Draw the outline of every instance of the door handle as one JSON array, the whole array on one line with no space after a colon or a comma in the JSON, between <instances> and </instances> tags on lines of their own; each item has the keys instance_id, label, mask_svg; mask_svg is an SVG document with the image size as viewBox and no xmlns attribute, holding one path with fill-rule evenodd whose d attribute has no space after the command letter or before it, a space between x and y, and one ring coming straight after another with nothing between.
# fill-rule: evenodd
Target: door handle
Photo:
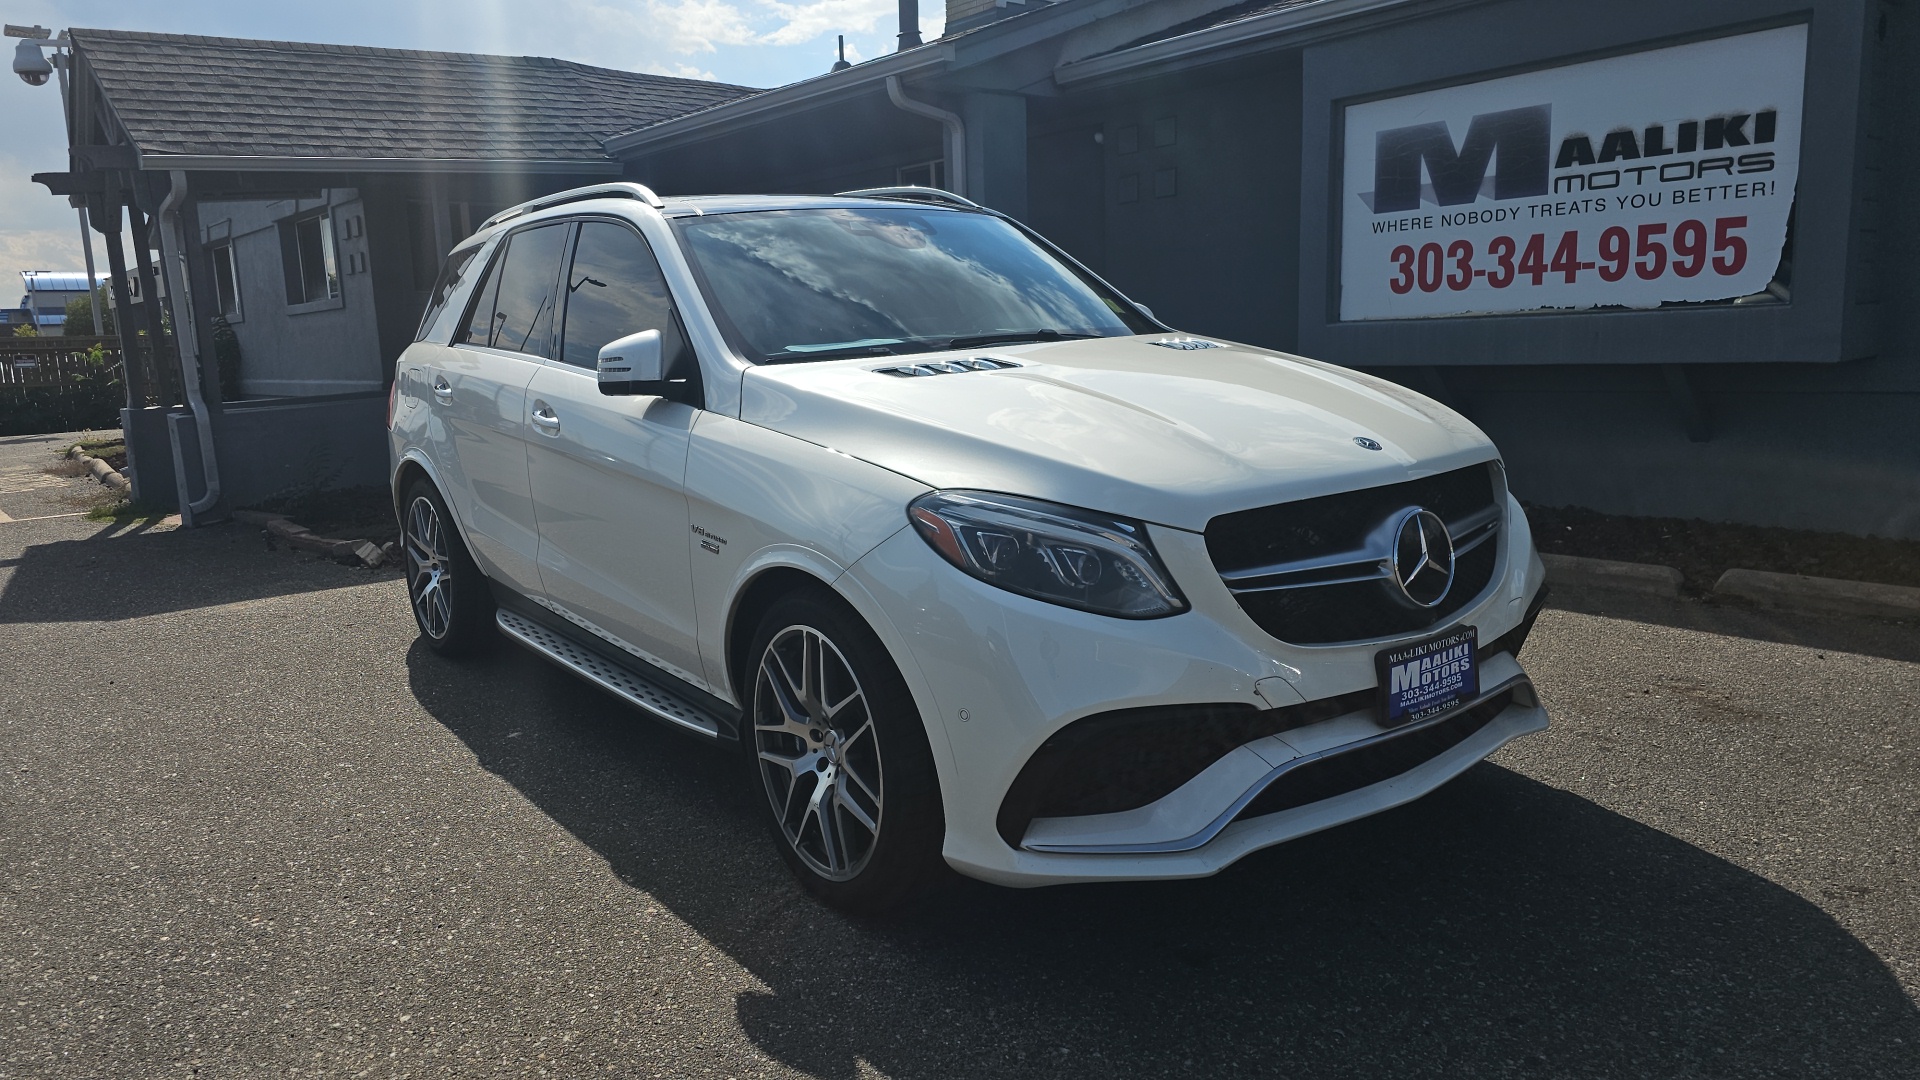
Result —
<instances>
[{"instance_id":1,"label":"door handle","mask_svg":"<svg viewBox=\"0 0 1920 1080\"><path fill-rule=\"evenodd\" d=\"M438 397L445 399L450 398L453 392L452 388L443 375L436 375L431 388L433 393Z\"/></svg>"},{"instance_id":2,"label":"door handle","mask_svg":"<svg viewBox=\"0 0 1920 1080\"><path fill-rule=\"evenodd\" d=\"M560 427L560 420L549 405L544 402L536 402L531 413L532 422L537 426L545 429L550 433L557 433Z\"/></svg>"}]
</instances>

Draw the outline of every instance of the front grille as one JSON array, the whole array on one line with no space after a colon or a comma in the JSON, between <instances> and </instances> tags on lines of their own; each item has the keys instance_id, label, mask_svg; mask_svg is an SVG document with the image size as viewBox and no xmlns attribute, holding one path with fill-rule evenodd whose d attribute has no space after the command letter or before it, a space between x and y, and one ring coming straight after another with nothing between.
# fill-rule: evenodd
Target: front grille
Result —
<instances>
[{"instance_id":1,"label":"front grille","mask_svg":"<svg viewBox=\"0 0 1920 1080\"><path fill-rule=\"evenodd\" d=\"M1205 533L1208 550L1217 571L1225 577L1263 568L1329 565L1315 570L1288 569L1272 576L1290 586L1261 590L1258 582L1229 583L1243 609L1266 632L1277 639L1297 644L1324 644L1394 637L1443 625L1489 588L1498 565L1504 491L1493 462L1415 480L1238 512L1212 519ZM1396 595L1394 583L1378 576L1378 568L1391 552L1380 547L1383 527L1413 506L1434 511L1455 533L1455 546L1464 546L1469 533L1483 538L1457 555L1453 581L1443 601L1434 608L1415 607ZM1472 529L1454 528L1472 522Z\"/></svg>"},{"instance_id":2,"label":"front grille","mask_svg":"<svg viewBox=\"0 0 1920 1080\"><path fill-rule=\"evenodd\" d=\"M998 814L997 829L1008 844L1017 848L1033 819L1111 813L1143 807L1169 794L1234 749L1252 741L1369 707L1378 695L1372 688L1279 709L1260 710L1251 705L1230 703L1117 710L1086 717L1062 728L1039 747L1009 788Z\"/></svg>"},{"instance_id":3,"label":"front grille","mask_svg":"<svg viewBox=\"0 0 1920 1080\"><path fill-rule=\"evenodd\" d=\"M1308 805L1397 777L1449 751L1485 727L1513 701L1511 690L1434 724L1355 749L1308 762L1282 775L1244 807L1235 820L1258 817Z\"/></svg>"}]
</instances>

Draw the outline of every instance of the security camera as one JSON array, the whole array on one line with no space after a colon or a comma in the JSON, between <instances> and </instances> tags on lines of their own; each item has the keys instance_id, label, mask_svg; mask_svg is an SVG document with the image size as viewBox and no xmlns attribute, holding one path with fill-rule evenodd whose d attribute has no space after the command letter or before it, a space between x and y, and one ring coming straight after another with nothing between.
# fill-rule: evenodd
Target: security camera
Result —
<instances>
[{"instance_id":1,"label":"security camera","mask_svg":"<svg viewBox=\"0 0 1920 1080\"><path fill-rule=\"evenodd\" d=\"M21 40L16 49L12 70L26 83L33 86L45 85L53 72L52 65L42 52L38 40Z\"/></svg>"}]
</instances>

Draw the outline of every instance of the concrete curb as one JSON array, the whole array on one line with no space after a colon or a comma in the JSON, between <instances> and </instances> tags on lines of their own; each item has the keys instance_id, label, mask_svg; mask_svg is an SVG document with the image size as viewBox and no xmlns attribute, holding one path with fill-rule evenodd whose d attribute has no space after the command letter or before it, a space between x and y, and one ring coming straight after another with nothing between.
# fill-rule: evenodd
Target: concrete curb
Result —
<instances>
[{"instance_id":1,"label":"concrete curb","mask_svg":"<svg viewBox=\"0 0 1920 1080\"><path fill-rule=\"evenodd\" d=\"M1766 606L1799 611L1814 611L1893 619L1920 619L1920 588L1741 569L1732 569L1723 573L1712 589L1716 596L1731 596Z\"/></svg>"},{"instance_id":2,"label":"concrete curb","mask_svg":"<svg viewBox=\"0 0 1920 1080\"><path fill-rule=\"evenodd\" d=\"M131 492L130 480L120 472L111 468L105 460L86 453L76 445L69 449L66 456L70 459L85 461L91 473L97 481L123 492Z\"/></svg>"},{"instance_id":3,"label":"concrete curb","mask_svg":"<svg viewBox=\"0 0 1920 1080\"><path fill-rule=\"evenodd\" d=\"M232 515L234 522L260 526L270 539L282 541L294 548L322 555L347 565L359 564L371 568L378 568L389 560L391 553L381 546L363 539L334 539L319 536L282 515L237 509Z\"/></svg>"},{"instance_id":4,"label":"concrete curb","mask_svg":"<svg viewBox=\"0 0 1920 1080\"><path fill-rule=\"evenodd\" d=\"M1543 553L1540 557L1548 572L1549 580L1572 587L1595 587L1678 598L1683 577L1678 570L1667 566Z\"/></svg>"}]
</instances>

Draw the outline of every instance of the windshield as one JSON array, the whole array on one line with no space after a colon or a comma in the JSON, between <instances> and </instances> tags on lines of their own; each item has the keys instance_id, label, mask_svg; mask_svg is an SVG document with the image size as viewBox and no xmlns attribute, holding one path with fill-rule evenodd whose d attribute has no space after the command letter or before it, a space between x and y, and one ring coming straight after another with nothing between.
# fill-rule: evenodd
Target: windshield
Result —
<instances>
[{"instance_id":1,"label":"windshield","mask_svg":"<svg viewBox=\"0 0 1920 1080\"><path fill-rule=\"evenodd\" d=\"M980 346L994 343L1133 334L1138 319L1120 300L1067 267L1006 222L988 214L904 208L802 209L713 215L677 221L684 245L704 280L714 312L751 359L778 362Z\"/></svg>"}]
</instances>

